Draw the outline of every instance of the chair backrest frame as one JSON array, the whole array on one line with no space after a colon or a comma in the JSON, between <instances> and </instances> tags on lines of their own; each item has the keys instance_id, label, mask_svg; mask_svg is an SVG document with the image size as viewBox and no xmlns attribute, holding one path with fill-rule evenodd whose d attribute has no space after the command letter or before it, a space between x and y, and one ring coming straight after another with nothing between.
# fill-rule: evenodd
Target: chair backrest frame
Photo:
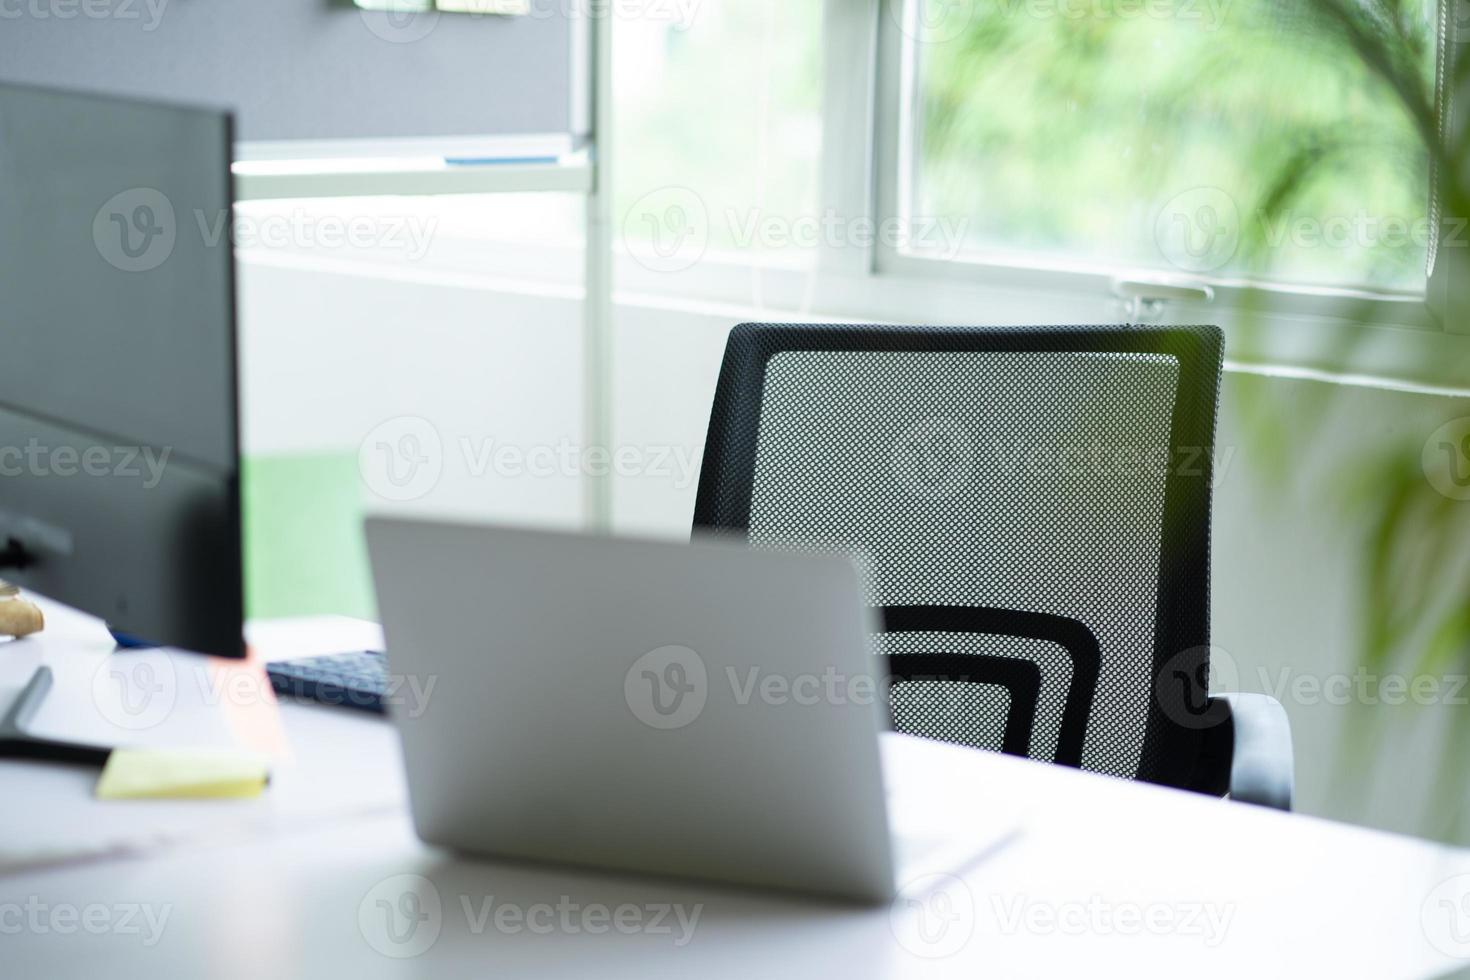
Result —
<instances>
[{"instance_id":1,"label":"chair backrest frame","mask_svg":"<svg viewBox=\"0 0 1470 980\"><path fill-rule=\"evenodd\" d=\"M1214 326L1086 326L954 327L745 323L734 328L728 340L712 408L694 515L695 529L749 534L766 367L774 356L788 351L1005 352L1104 353L1164 355L1178 363L1178 379L1169 431L1169 459L1164 488L1153 643L1152 691L1136 778L1189 788L1210 777L1199 772L1207 725L1190 723L1190 692L1177 679L1206 677L1208 672L1211 491L1214 483L1214 439L1223 351L1222 333Z\"/></svg>"}]
</instances>

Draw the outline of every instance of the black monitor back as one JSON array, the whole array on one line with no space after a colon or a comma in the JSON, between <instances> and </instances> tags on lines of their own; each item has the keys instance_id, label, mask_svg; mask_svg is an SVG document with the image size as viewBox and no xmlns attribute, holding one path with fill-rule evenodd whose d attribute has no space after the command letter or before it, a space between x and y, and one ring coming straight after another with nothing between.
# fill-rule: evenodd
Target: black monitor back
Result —
<instances>
[{"instance_id":1,"label":"black monitor back","mask_svg":"<svg viewBox=\"0 0 1470 980\"><path fill-rule=\"evenodd\" d=\"M228 113L0 84L0 544L7 545L4 578L106 619L113 627L155 643L222 655L243 653L238 424L232 242L231 121Z\"/></svg>"}]
</instances>

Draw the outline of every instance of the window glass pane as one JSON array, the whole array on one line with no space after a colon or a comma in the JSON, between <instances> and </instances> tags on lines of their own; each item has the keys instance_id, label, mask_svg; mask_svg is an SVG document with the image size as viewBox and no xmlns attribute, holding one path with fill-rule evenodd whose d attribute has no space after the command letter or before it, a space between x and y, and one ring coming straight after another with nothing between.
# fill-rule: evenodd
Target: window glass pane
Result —
<instances>
[{"instance_id":1,"label":"window glass pane","mask_svg":"<svg viewBox=\"0 0 1470 980\"><path fill-rule=\"evenodd\" d=\"M906 88L901 200L909 220L962 222L965 257L1078 262L1220 277L1248 276L1299 283L1422 290L1428 233L1428 156L1399 100L1344 39L1311 13L1328 0L965 0L911 0L892 5L904 28ZM1433 0L1388 0L1373 6L1393 16L1377 28L1426 91L1434 65ZM1266 206L1284 188L1280 207Z\"/></svg>"},{"instance_id":2,"label":"window glass pane","mask_svg":"<svg viewBox=\"0 0 1470 980\"><path fill-rule=\"evenodd\" d=\"M705 254L736 253L794 265L809 265L816 253L817 174L821 145L821 0L693 0L640 6L641 16L618 19L614 26L615 219L619 222L619 241L639 260L661 271L685 269Z\"/></svg>"}]
</instances>

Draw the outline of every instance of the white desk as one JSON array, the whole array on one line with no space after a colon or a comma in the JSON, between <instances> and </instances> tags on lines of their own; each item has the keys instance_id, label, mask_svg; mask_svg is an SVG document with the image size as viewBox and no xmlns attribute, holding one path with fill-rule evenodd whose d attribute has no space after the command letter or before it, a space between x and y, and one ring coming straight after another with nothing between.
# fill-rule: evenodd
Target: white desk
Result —
<instances>
[{"instance_id":1,"label":"white desk","mask_svg":"<svg viewBox=\"0 0 1470 980\"><path fill-rule=\"evenodd\" d=\"M1470 902L1446 906L1470 894L1470 854L1431 844L969 750L895 737L884 748L897 793L927 795L938 785L972 799L1017 801L1029 814L1018 840L921 896L920 908L861 909L711 886L458 858L419 845L405 815L397 749L385 722L342 709L285 705L279 715L295 761L280 765L264 798L248 802L99 803L89 797L94 772L0 761L0 973L7 977L207 978L620 976L1047 977L1070 976L1427 977L1470 965ZM0 685L16 687L40 659L58 669L58 683L36 726L81 737L103 731L114 714L91 683L111 644L95 622L51 607L47 634L0 648ZM175 709L133 741L209 741L218 705L196 705L184 694L203 659L165 656L175 674ZM251 635L273 655L370 641L372 630L343 621L262 628ZM38 842L59 850L87 843L86 852L21 857Z\"/></svg>"}]
</instances>

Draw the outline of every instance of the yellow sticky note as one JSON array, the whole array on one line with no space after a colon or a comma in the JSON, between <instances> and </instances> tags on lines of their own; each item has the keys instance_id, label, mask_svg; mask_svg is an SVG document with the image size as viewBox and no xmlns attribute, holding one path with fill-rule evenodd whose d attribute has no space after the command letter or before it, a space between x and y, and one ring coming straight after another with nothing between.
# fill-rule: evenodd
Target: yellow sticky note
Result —
<instances>
[{"instance_id":1,"label":"yellow sticky note","mask_svg":"<svg viewBox=\"0 0 1470 980\"><path fill-rule=\"evenodd\" d=\"M223 750L191 749L134 749L120 748L112 751L96 785L95 794L98 799L128 799L171 798L175 799L242 798L259 796L267 781L269 773L265 757L256 754Z\"/></svg>"}]
</instances>

